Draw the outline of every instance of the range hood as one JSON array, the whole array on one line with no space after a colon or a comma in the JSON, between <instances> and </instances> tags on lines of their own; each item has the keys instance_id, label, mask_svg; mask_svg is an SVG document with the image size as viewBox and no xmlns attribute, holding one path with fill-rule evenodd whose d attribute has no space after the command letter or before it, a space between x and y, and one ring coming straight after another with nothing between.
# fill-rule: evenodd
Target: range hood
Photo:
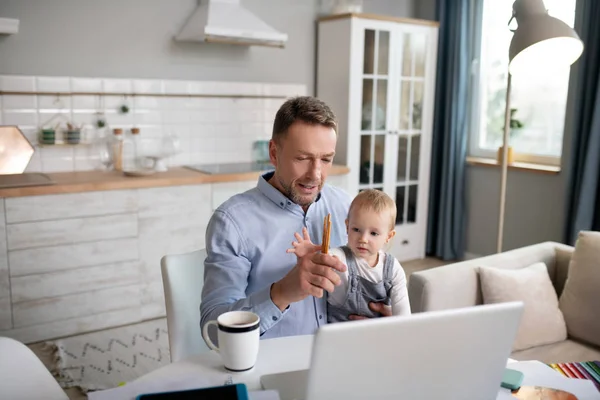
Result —
<instances>
[{"instance_id":1,"label":"range hood","mask_svg":"<svg viewBox=\"0 0 600 400\"><path fill-rule=\"evenodd\" d=\"M287 34L277 31L241 5L239 0L199 0L199 4L175 38L179 41L195 41L249 45L258 45L278 47L284 47L288 37Z\"/></svg>"}]
</instances>

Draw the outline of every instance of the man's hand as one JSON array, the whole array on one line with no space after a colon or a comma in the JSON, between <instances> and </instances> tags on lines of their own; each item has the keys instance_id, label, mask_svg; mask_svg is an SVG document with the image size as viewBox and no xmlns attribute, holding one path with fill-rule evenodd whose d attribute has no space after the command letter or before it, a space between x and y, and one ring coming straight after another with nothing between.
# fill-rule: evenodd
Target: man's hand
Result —
<instances>
[{"instance_id":1,"label":"man's hand","mask_svg":"<svg viewBox=\"0 0 600 400\"><path fill-rule=\"evenodd\" d=\"M306 227L302 228L303 238L297 231L294 235L297 241L292 242L292 248L286 250L287 253L295 253L298 258L301 258L309 254L317 252L322 247L319 245L313 244L310 238L308 231Z\"/></svg>"},{"instance_id":2,"label":"man's hand","mask_svg":"<svg viewBox=\"0 0 600 400\"><path fill-rule=\"evenodd\" d=\"M392 311L390 306L385 305L385 303L378 303L372 302L370 303L369 304L369 308L374 312L382 314L382 316L386 317L392 315ZM368 319L370 318L365 316L359 315L350 315L349 318L351 320L359 320Z\"/></svg>"},{"instance_id":3,"label":"man's hand","mask_svg":"<svg viewBox=\"0 0 600 400\"><path fill-rule=\"evenodd\" d=\"M324 290L332 292L336 286L340 284L341 280L336 271L344 272L347 268L339 259L328 254L316 253L311 253L299 259L295 267L290 270L286 276L271 286L271 298L274 304L282 311L286 309L291 303L298 302L311 295L315 297L322 298Z\"/></svg>"}]
</instances>

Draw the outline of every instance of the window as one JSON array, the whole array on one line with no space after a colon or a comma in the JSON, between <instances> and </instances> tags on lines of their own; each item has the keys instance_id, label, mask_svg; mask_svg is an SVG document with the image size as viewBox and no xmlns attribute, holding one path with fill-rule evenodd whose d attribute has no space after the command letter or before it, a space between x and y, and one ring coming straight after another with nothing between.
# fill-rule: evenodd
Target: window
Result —
<instances>
[{"instance_id":1,"label":"window","mask_svg":"<svg viewBox=\"0 0 600 400\"><path fill-rule=\"evenodd\" d=\"M507 25L511 17L514 0L484 0L482 28L478 61L474 73L472 118L469 155L481 157L496 158L497 149L502 145L508 68L508 51L512 35L511 29L516 29L516 19ZM560 164L570 70L532 65L531 70L521 75L513 75L511 87L511 109L515 109L513 117L522 123L524 127L510 130L510 143L513 148L516 161L531 162L556 165ZM572 27L574 23L576 0L544 0L545 5L550 15L560 19Z\"/></svg>"}]
</instances>

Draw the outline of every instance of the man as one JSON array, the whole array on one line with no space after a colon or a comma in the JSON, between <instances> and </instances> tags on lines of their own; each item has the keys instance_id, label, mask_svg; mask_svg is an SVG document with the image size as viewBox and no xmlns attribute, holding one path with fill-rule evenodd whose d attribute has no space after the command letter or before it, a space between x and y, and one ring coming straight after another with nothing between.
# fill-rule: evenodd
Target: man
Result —
<instances>
[{"instance_id":1,"label":"man","mask_svg":"<svg viewBox=\"0 0 600 400\"><path fill-rule=\"evenodd\" d=\"M334 114L324 102L312 97L298 97L286 101L276 114L269 149L269 157L276 170L260 177L256 188L232 197L216 210L209 223L206 236L205 278L201 306L201 326L225 312L233 310L248 310L260 315L261 338L266 338L314 333L316 329L328 321L324 291L331 292L341 281L336 271L345 271L346 267L338 259L326 254L314 253L297 260L294 254L286 252L296 232L301 232L304 226L315 241L322 240L323 219L330 212L332 221L330 247L336 247L347 243L345 223L351 199L344 191L324 184L332 164L337 140L337 122Z\"/></svg>"}]
</instances>

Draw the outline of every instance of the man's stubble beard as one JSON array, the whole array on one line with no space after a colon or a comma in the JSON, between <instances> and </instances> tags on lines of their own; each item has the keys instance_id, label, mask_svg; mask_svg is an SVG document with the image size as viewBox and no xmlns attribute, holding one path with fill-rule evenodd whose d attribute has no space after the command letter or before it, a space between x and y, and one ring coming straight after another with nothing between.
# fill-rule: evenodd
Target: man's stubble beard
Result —
<instances>
[{"instance_id":1,"label":"man's stubble beard","mask_svg":"<svg viewBox=\"0 0 600 400\"><path fill-rule=\"evenodd\" d=\"M321 191L323 187L324 183L322 178L319 183L317 192L312 199L308 202L304 201L304 197L298 194L294 189L293 185L286 182L277 174L274 175L285 192L284 194L293 202L301 206L302 207L306 207L312 204L315 200Z\"/></svg>"}]
</instances>

